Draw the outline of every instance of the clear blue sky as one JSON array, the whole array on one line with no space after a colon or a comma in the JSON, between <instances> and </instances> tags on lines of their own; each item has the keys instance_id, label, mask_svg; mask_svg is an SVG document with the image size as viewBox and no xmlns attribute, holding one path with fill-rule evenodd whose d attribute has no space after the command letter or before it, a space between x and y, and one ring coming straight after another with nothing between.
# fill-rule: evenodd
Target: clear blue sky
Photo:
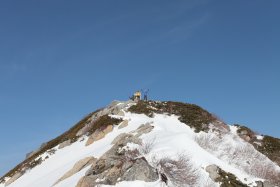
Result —
<instances>
[{"instance_id":1,"label":"clear blue sky","mask_svg":"<svg viewBox=\"0 0 280 187\"><path fill-rule=\"evenodd\" d=\"M215 0L151 0L142 1L120 0L86 0L47 0L10 0L0 2L0 145L0 176L6 172L23 159L26 153L36 148L43 142L48 141L66 130L88 113L108 104L113 100L126 100L131 93L140 88L151 88L151 99L160 100L173 100L197 104L216 114L229 124L237 123L244 124L261 133L280 137L279 119L280 113L280 21L280 0L237 0L233 1Z\"/></svg>"}]
</instances>

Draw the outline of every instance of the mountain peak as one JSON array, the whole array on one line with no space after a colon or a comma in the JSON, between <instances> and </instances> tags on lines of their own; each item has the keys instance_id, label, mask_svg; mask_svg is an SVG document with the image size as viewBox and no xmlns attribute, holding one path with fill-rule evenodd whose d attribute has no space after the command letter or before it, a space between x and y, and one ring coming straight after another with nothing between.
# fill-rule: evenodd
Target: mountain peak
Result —
<instances>
[{"instance_id":1,"label":"mountain peak","mask_svg":"<svg viewBox=\"0 0 280 187\"><path fill-rule=\"evenodd\" d=\"M236 125L232 126L228 125L206 110L194 104L183 103L170 101L130 101L114 101L106 107L89 114L67 131L56 138L44 144L36 150L28 154L26 159L0 179L0 187L8 186L13 187L64 187L75 186L79 187L98 186L192 186L241 186L280 185L280 140L272 137L259 135L245 126Z\"/></svg>"}]
</instances>

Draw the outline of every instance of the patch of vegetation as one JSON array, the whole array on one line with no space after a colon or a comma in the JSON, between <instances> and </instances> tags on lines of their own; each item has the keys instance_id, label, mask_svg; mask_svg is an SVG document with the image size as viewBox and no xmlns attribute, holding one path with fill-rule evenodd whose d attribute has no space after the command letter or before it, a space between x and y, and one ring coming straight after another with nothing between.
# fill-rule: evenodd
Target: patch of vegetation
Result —
<instances>
[{"instance_id":1,"label":"patch of vegetation","mask_svg":"<svg viewBox=\"0 0 280 187\"><path fill-rule=\"evenodd\" d=\"M180 116L179 119L181 122L186 124L195 129L195 132L205 131L206 133L209 129L209 128L208 124L218 119L215 117L207 111L200 107L196 105L192 104L176 102L164 102L146 101L148 102L143 101L139 101L136 105L132 106L127 110L133 113L144 114L148 116L152 116L154 112L155 113L165 113L174 114Z\"/></svg>"},{"instance_id":2,"label":"patch of vegetation","mask_svg":"<svg viewBox=\"0 0 280 187\"><path fill-rule=\"evenodd\" d=\"M88 133L91 134L97 130L102 130L106 129L107 126L112 125L118 124L122 122L123 120L121 119L113 118L107 115L103 115L105 116L102 116L94 122L94 125L92 125L91 129L89 129Z\"/></svg>"},{"instance_id":3,"label":"patch of vegetation","mask_svg":"<svg viewBox=\"0 0 280 187\"><path fill-rule=\"evenodd\" d=\"M280 139L269 136L264 136L263 140L262 141L262 146L256 146L256 149L265 155L270 159L276 163L280 166Z\"/></svg>"},{"instance_id":4,"label":"patch of vegetation","mask_svg":"<svg viewBox=\"0 0 280 187\"><path fill-rule=\"evenodd\" d=\"M44 144L44 146L39 149L35 154L25 160L7 173L2 177L1 176L0 181L4 182L5 177L11 177L17 173L18 172L24 172L28 169L32 169L33 168L42 162L42 160L40 159L36 160L37 157L48 150L53 148L59 144L65 141L70 139L72 141L70 142L75 142L78 138L76 135L79 130L84 127L84 125L88 123L92 115L98 112L100 110L96 110L98 111L89 114L71 128L67 131L61 135L54 139Z\"/></svg>"},{"instance_id":5,"label":"patch of vegetation","mask_svg":"<svg viewBox=\"0 0 280 187\"><path fill-rule=\"evenodd\" d=\"M33 168L38 165L42 163L43 162L42 158L39 158L39 159L31 161L29 165L30 168Z\"/></svg>"},{"instance_id":6,"label":"patch of vegetation","mask_svg":"<svg viewBox=\"0 0 280 187\"><path fill-rule=\"evenodd\" d=\"M192 104L183 103L175 102L167 102L167 107L172 113L180 116L179 119L181 122L186 124L195 129L195 132L205 131L206 133L209 129L209 125L208 124L215 121L216 119L214 116L207 111L200 107L196 105Z\"/></svg>"},{"instance_id":7,"label":"patch of vegetation","mask_svg":"<svg viewBox=\"0 0 280 187\"><path fill-rule=\"evenodd\" d=\"M154 112L156 111L150 107L149 108L149 103L144 101L140 101L135 105L131 106L128 110L129 112L134 113L140 114L144 114L150 117L154 116L153 115L153 111Z\"/></svg>"},{"instance_id":8,"label":"patch of vegetation","mask_svg":"<svg viewBox=\"0 0 280 187\"><path fill-rule=\"evenodd\" d=\"M219 182L220 183L220 187L248 187L248 185L244 184L240 181L238 180L236 176L231 173L226 172L223 170L219 168L218 171L219 176L215 181L215 182Z\"/></svg>"}]
</instances>

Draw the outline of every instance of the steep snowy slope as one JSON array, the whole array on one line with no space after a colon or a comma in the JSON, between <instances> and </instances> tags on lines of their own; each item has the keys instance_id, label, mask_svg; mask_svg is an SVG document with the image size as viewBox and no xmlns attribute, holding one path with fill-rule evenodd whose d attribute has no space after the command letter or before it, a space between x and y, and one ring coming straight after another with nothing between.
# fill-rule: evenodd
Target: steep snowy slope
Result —
<instances>
[{"instance_id":1,"label":"steep snowy slope","mask_svg":"<svg viewBox=\"0 0 280 187\"><path fill-rule=\"evenodd\" d=\"M228 126L206 111L195 105L170 102L143 102L135 103L131 101L125 102L115 102L103 109L91 114L63 135L32 153L27 160L2 178L0 186L19 187L72 187L107 186L118 186L122 187L131 186L196 186L200 187L211 186L276 186L280 184L280 168L276 160L271 160L270 154L266 155L258 151L256 147L261 148L265 137L257 135L239 126ZM274 150L273 155L277 157ZM277 147L277 143L272 146Z\"/></svg>"}]
</instances>

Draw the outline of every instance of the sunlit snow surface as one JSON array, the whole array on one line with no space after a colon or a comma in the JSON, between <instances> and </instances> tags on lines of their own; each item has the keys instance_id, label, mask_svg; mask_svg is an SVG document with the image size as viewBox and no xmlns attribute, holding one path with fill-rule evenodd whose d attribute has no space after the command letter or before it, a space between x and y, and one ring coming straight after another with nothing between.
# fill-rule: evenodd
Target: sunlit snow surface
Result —
<instances>
[{"instance_id":1,"label":"sunlit snow surface","mask_svg":"<svg viewBox=\"0 0 280 187\"><path fill-rule=\"evenodd\" d=\"M124 119L128 119L129 123L127 127L119 129L116 126L111 133L107 134L106 137L88 146L84 146L88 137L84 137L70 146L58 150L42 163L26 173L8 187L50 187L69 170L71 169L76 162L86 157L93 156L97 158L101 156L112 147L111 143L115 137L124 132L128 133L136 129L142 124L149 122L155 127L150 133L142 135L143 142L154 140L155 142L154 147L150 153L146 157L149 162L153 156L159 158L165 156L175 157L180 153L184 153L190 157L195 167L199 169L200 177L200 181L196 186L204 186L205 181L208 179L208 174L205 170L205 167L212 164L216 164L224 170L232 173L238 177L243 182L248 184L257 179L253 176L249 176L236 167L229 164L229 162L221 160L214 154L209 153L198 145L194 139L196 133L188 126L180 122L177 116L172 115L156 114L152 119L143 114L137 114L125 113ZM75 187L79 180L86 172L90 166L54 186L56 187ZM164 186L161 182L157 181L152 183L148 183L141 181L136 181L128 182L124 181L117 184L118 187L139 187L145 186L149 187L153 186L157 187ZM245 144L245 142L236 136L234 127L231 127L231 132L226 135L227 137L224 138L228 145L234 146L240 144ZM0 183L0 187L4 187L4 185ZM43 159L46 155L42 155Z\"/></svg>"}]
</instances>

